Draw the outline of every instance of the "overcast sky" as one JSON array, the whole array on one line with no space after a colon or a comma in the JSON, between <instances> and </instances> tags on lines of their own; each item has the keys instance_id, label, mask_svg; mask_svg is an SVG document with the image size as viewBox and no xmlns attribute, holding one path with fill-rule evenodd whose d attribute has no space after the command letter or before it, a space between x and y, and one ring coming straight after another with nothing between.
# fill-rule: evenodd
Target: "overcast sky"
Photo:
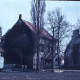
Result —
<instances>
[{"instance_id":1,"label":"overcast sky","mask_svg":"<svg viewBox=\"0 0 80 80\"><path fill-rule=\"evenodd\" d=\"M0 24L2 28L2 33L5 34L7 30L11 28L16 22L18 19L19 14L22 14L22 17L23 19L28 21L31 22L30 12L31 8L31 0L0 0ZM50 10L50 11L56 8L57 7L58 9L58 7L62 9L62 12L65 16L67 20L68 21L73 24L75 24L78 17L79 19L80 17L80 2L78 1L46 1L46 12L45 13Z\"/></svg>"}]
</instances>

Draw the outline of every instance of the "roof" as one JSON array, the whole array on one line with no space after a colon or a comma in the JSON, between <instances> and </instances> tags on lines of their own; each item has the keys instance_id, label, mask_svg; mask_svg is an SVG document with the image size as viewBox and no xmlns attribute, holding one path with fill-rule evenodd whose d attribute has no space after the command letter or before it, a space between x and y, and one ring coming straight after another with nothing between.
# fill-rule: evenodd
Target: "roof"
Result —
<instances>
[{"instance_id":1,"label":"roof","mask_svg":"<svg viewBox=\"0 0 80 80\"><path fill-rule=\"evenodd\" d=\"M41 32L40 36L43 37L45 37L49 39L52 39L52 37L42 26L41 28ZM27 21L23 20L23 23L24 21L26 25L34 32L36 32L35 25Z\"/></svg>"}]
</instances>

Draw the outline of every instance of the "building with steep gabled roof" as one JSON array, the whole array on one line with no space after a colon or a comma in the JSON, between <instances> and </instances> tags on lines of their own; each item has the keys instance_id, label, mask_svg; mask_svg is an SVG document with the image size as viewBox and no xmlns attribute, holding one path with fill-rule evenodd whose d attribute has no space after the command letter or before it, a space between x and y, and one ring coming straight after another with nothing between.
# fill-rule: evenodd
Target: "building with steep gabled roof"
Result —
<instances>
[{"instance_id":1,"label":"building with steep gabled roof","mask_svg":"<svg viewBox=\"0 0 80 80\"><path fill-rule=\"evenodd\" d=\"M70 69L80 69L80 30L78 29L73 31L73 35L71 40L66 48L64 55L64 64L65 68Z\"/></svg>"},{"instance_id":2,"label":"building with steep gabled roof","mask_svg":"<svg viewBox=\"0 0 80 80\"><path fill-rule=\"evenodd\" d=\"M19 19L15 24L5 35L3 40L4 44L3 45L6 52L4 55L6 65L7 64L16 64L27 65L28 70L29 69L33 69L33 65L37 64L36 63L36 58L37 56L35 48L36 44L35 38L36 40L36 35L35 37L36 32L34 24L31 23L22 19L22 15L19 15ZM44 61L47 55L48 54L50 53L51 54L52 38L52 36L42 27L41 26L40 41L40 51L39 56L40 54L40 59L41 65L44 65ZM54 44L56 40L54 38Z\"/></svg>"}]
</instances>

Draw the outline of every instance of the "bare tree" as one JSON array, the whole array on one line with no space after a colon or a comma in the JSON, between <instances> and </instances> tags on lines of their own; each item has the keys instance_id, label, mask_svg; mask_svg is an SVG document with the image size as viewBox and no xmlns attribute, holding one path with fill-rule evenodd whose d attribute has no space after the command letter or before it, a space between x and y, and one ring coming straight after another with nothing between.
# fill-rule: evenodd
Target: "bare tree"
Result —
<instances>
[{"instance_id":1,"label":"bare tree","mask_svg":"<svg viewBox=\"0 0 80 80\"><path fill-rule=\"evenodd\" d=\"M70 28L69 29L69 24L65 19L64 15L62 15L61 11L58 7L57 9L50 12L48 12L48 23L50 26L50 30L51 30L53 35L55 36L53 36L57 41L57 48L58 60L59 67L60 69L60 64L59 57L62 50L63 52L62 47L65 43L63 43L64 38L68 38L70 36L68 36ZM66 41L65 40L65 42L66 42Z\"/></svg>"},{"instance_id":2,"label":"bare tree","mask_svg":"<svg viewBox=\"0 0 80 80\"><path fill-rule=\"evenodd\" d=\"M76 24L74 26L75 29L80 29L80 18L78 18Z\"/></svg>"},{"instance_id":3,"label":"bare tree","mask_svg":"<svg viewBox=\"0 0 80 80\"><path fill-rule=\"evenodd\" d=\"M37 56L37 70L39 70L39 47L40 33L40 28L43 27L44 23L44 19L45 5L45 0L32 0L31 7L32 5L31 14L32 20L34 25L35 23L36 36L36 40L37 44L36 48Z\"/></svg>"}]
</instances>

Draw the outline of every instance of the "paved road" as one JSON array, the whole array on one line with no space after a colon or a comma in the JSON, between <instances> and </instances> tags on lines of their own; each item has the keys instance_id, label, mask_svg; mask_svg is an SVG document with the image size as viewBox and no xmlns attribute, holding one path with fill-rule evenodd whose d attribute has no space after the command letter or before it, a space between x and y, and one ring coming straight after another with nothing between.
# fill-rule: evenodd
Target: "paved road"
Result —
<instances>
[{"instance_id":1,"label":"paved road","mask_svg":"<svg viewBox=\"0 0 80 80\"><path fill-rule=\"evenodd\" d=\"M77 70L73 71L64 71L60 70L62 71L57 70L54 72L50 71L46 71L34 72L30 72L32 71L28 72L15 71L11 72L13 71L4 72L0 72L0 80L80 80L80 71L75 71Z\"/></svg>"}]
</instances>

